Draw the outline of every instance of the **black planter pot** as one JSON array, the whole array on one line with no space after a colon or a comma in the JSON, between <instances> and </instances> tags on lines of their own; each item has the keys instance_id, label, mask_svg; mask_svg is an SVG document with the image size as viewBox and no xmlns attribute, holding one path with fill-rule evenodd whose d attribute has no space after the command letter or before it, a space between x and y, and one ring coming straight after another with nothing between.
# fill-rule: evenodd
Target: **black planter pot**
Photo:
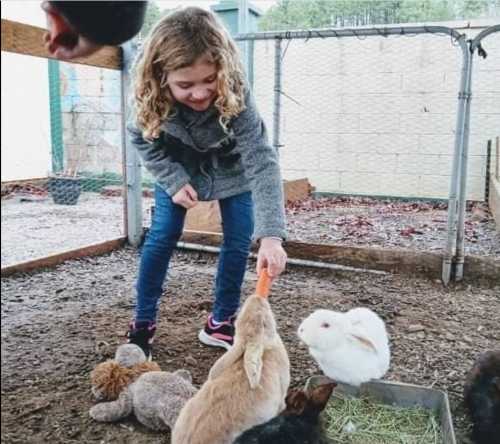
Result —
<instances>
[{"instance_id":1,"label":"black planter pot","mask_svg":"<svg viewBox=\"0 0 500 444\"><path fill-rule=\"evenodd\" d=\"M76 205L82 190L82 185L80 177L50 177L48 184L48 190L56 204L69 205Z\"/></svg>"}]
</instances>

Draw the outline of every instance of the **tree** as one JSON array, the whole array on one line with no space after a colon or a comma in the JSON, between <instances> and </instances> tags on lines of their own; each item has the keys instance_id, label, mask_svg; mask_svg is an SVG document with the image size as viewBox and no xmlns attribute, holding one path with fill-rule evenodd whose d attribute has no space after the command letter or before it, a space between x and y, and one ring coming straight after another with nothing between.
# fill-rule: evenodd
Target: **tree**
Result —
<instances>
[{"instance_id":1,"label":"tree","mask_svg":"<svg viewBox=\"0 0 500 444\"><path fill-rule=\"evenodd\" d=\"M147 7L143 26L139 34L139 38L143 39L147 36L157 22L163 15L163 14L159 7L155 1L149 1L148 7Z\"/></svg>"},{"instance_id":2,"label":"tree","mask_svg":"<svg viewBox=\"0 0 500 444\"><path fill-rule=\"evenodd\" d=\"M275 6L271 7L261 19L259 25L261 30L278 30L357 26L363 25L437 21L475 18L486 15L492 11L497 12L499 0L280 0Z\"/></svg>"}]
</instances>

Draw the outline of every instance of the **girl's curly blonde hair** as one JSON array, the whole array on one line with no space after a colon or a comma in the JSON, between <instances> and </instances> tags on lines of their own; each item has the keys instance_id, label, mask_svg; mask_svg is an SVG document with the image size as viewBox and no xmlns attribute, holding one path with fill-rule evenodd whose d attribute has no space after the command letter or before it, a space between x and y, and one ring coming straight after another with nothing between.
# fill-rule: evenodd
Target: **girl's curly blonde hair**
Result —
<instances>
[{"instance_id":1,"label":"girl's curly blonde hair","mask_svg":"<svg viewBox=\"0 0 500 444\"><path fill-rule=\"evenodd\" d=\"M143 50L134 64L134 103L137 121L145 139L152 140L159 137L161 124L172 115L175 101L168 86L167 81L169 72L193 65L199 57L206 55L215 63L217 70L217 93L214 105L219 112L221 126L226 130L230 119L238 115L244 108L244 94L245 86L243 70L236 45L212 12L197 7L189 7L171 13L156 24L144 44Z\"/></svg>"}]
</instances>

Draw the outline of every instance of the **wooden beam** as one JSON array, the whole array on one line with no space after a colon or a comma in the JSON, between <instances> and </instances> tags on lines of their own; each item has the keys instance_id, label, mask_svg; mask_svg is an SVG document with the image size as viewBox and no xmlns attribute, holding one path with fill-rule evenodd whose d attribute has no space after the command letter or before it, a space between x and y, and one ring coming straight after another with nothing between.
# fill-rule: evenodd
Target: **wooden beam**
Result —
<instances>
[{"instance_id":1,"label":"wooden beam","mask_svg":"<svg viewBox=\"0 0 500 444\"><path fill-rule=\"evenodd\" d=\"M339 245L315 244L293 241L288 241L283 245L290 258L336 264L365 269L377 270L416 276L423 276L434 279L440 278L441 274L442 255L437 253L399 249L386 249L370 247L354 247ZM483 279L491 283L500 283L500 260L489 257L481 257L468 255L465 259L466 280ZM200 232L185 230L181 238L182 241L212 246L220 246L222 239L222 235L215 233ZM256 245L251 249L256 253Z\"/></svg>"},{"instance_id":2,"label":"wooden beam","mask_svg":"<svg viewBox=\"0 0 500 444\"><path fill-rule=\"evenodd\" d=\"M1 276L3 277L22 272L26 272L44 268L53 267L69 260L90 256L95 256L105 254L124 246L126 242L126 237L122 237L116 239L65 252L60 253L53 255L1 268Z\"/></svg>"},{"instance_id":3,"label":"wooden beam","mask_svg":"<svg viewBox=\"0 0 500 444\"><path fill-rule=\"evenodd\" d=\"M45 47L43 37L47 31L45 29L4 19L1 19L1 50L8 52L46 58L55 58L50 55ZM95 53L88 57L74 59L69 62L74 63L111 69L121 70L121 48L113 46L106 46Z\"/></svg>"}]
</instances>

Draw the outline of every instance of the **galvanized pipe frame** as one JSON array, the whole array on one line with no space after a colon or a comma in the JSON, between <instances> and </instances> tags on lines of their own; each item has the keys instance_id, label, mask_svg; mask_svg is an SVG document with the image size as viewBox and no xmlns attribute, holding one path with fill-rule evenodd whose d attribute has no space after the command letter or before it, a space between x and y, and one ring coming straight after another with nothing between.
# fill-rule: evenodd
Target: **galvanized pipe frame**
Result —
<instances>
[{"instance_id":1,"label":"galvanized pipe frame","mask_svg":"<svg viewBox=\"0 0 500 444\"><path fill-rule=\"evenodd\" d=\"M434 34L445 34L449 35L458 41L465 38L465 35L460 33L455 29L443 26L422 26L388 26L370 27L348 28L330 28L310 30L282 31L268 31L255 33L239 34L234 39L238 41L249 40L268 40L281 39L285 40L298 39L307 39L333 37L362 37L373 36L386 37L390 35L410 35L431 33Z\"/></svg>"},{"instance_id":2,"label":"galvanized pipe frame","mask_svg":"<svg viewBox=\"0 0 500 444\"><path fill-rule=\"evenodd\" d=\"M468 58L469 62L467 69L467 78L465 120L460 166L460 177L458 207L458 219L457 224L458 228L455 261L455 281L462 281L464 273L465 251L465 220L467 196L467 176L470 133L470 110L472 95L472 73L474 54L479 50L482 40L491 34L500 32L500 24L490 27L480 32L475 38L471 40L469 50L470 54Z\"/></svg>"},{"instance_id":3,"label":"galvanized pipe frame","mask_svg":"<svg viewBox=\"0 0 500 444\"><path fill-rule=\"evenodd\" d=\"M278 149L280 145L280 104L282 72L281 67L281 40L338 37L365 37L372 36L387 37L391 35L446 34L453 38L459 45L462 51L462 63L458 102L454 149L448 203L447 228L448 236L443 256L442 273L442 280L445 285L449 285L456 260L457 240L460 231L457 227L458 195L463 188L459 186L465 179L460 175L466 173L466 166L467 158L463 156L465 133L468 128L468 122L466 127L466 114L470 97L468 93L470 86L471 53L467 44L465 35L452 28L441 26L384 26L380 27L325 29L298 31L265 32L242 34L235 36L236 40L276 40L275 67L274 106L273 119L273 145ZM477 36L488 35L485 30Z\"/></svg>"},{"instance_id":4,"label":"galvanized pipe frame","mask_svg":"<svg viewBox=\"0 0 500 444\"><path fill-rule=\"evenodd\" d=\"M121 124L122 146L122 156L125 194L124 203L124 210L125 222L124 231L128 241L132 246L137 247L140 245L143 235L142 206L142 175L140 159L137 151L132 145L130 139L127 135L126 127L130 112L129 105L130 100L131 84L130 70L132 65L135 52L131 42L127 42L122 47L121 91Z\"/></svg>"}]
</instances>

